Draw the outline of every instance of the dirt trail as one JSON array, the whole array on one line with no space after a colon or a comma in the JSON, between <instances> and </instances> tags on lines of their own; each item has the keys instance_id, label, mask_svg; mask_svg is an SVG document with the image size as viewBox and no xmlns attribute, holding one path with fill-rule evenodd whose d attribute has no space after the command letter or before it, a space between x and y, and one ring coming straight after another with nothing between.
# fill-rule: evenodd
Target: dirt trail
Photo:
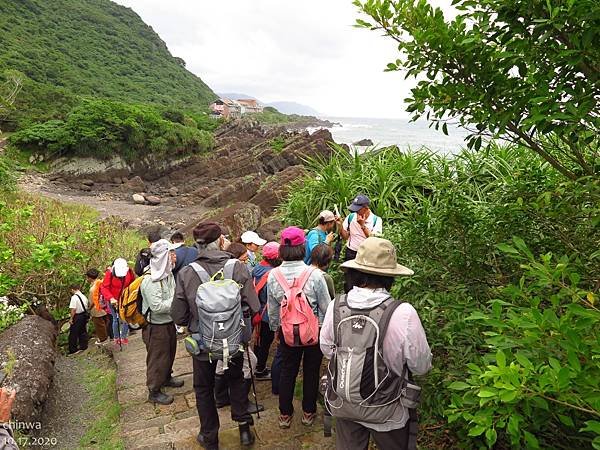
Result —
<instances>
[{"instance_id":1,"label":"dirt trail","mask_svg":"<svg viewBox=\"0 0 600 450\"><path fill-rule=\"evenodd\" d=\"M88 206L98 211L102 218L113 216L119 217L136 228L152 223L159 223L173 226L179 224L184 224L205 213L208 209L199 205L182 206L176 197L163 198L161 205L155 206L134 204L129 195L121 194L105 190L97 185L93 186L91 192L87 192L71 188L66 184L52 182L42 175L29 173L20 178L19 185L22 190L34 194L40 194L62 202Z\"/></svg>"}]
</instances>

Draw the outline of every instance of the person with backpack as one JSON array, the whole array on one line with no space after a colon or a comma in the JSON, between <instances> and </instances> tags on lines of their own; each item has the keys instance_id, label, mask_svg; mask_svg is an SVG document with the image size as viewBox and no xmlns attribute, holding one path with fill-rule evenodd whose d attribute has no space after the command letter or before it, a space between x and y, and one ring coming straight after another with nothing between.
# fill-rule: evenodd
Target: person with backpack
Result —
<instances>
[{"instance_id":1,"label":"person with backpack","mask_svg":"<svg viewBox=\"0 0 600 450\"><path fill-rule=\"evenodd\" d=\"M106 272L100 289L102 297L108 302L110 308L113 334L116 346L128 345L128 335L129 329L127 323L120 320L118 312L120 299L125 288L130 285L136 277L132 270L130 269L126 260L122 258L117 258Z\"/></svg>"},{"instance_id":2,"label":"person with backpack","mask_svg":"<svg viewBox=\"0 0 600 450\"><path fill-rule=\"evenodd\" d=\"M173 275L176 279L179 272L182 268L188 265L196 260L198 256L198 250L194 247L190 247L185 245L185 238L181 232L175 232L171 237L171 241L176 257L176 261L175 265L173 269Z\"/></svg>"},{"instance_id":3,"label":"person with backpack","mask_svg":"<svg viewBox=\"0 0 600 450\"><path fill-rule=\"evenodd\" d=\"M360 244L368 237L382 234L382 220L371 211L370 206L370 199L365 195L360 194L355 198L348 208L352 213L342 222L341 218L337 218L340 234L343 239L348 241L345 250L345 254L344 261L349 261L355 258ZM345 276L344 290L346 294L356 285L351 276L352 272L346 271Z\"/></svg>"},{"instance_id":4,"label":"person with backpack","mask_svg":"<svg viewBox=\"0 0 600 450\"><path fill-rule=\"evenodd\" d=\"M267 364L270 348L274 338L274 333L269 326L269 318L267 308L267 287L268 275L273 268L277 267L282 263L279 259L279 243L275 242L269 242L263 246L262 254L263 260L254 267L252 274L256 291L260 302L260 311L253 317L253 330L256 338L255 339L254 351L257 357L257 365L255 375L257 380L267 380L271 379L271 374Z\"/></svg>"},{"instance_id":5,"label":"person with backpack","mask_svg":"<svg viewBox=\"0 0 600 450\"><path fill-rule=\"evenodd\" d=\"M142 330L142 338L147 349L146 366L147 387L149 392L148 398L150 402L165 405L172 404L174 396L162 392L162 387L171 387L178 388L183 386L183 380L172 377L172 369L175 358L177 346L176 331L170 313L175 290L175 281L172 271L175 255L170 251L172 247L168 240L162 239L151 245L150 273L144 276L140 288L142 299L141 313L146 317L147 324Z\"/></svg>"},{"instance_id":6,"label":"person with backpack","mask_svg":"<svg viewBox=\"0 0 600 450\"><path fill-rule=\"evenodd\" d=\"M102 284L102 280L99 276L99 271L93 267L86 272L86 276L87 280L90 284L89 295L91 302L90 314L96 337L95 345L100 345L106 342L108 338L109 317L104 304L103 306L101 300L100 288Z\"/></svg>"},{"instance_id":7,"label":"person with backpack","mask_svg":"<svg viewBox=\"0 0 600 450\"><path fill-rule=\"evenodd\" d=\"M195 262L181 269L177 278L175 296L171 308L171 316L177 325L187 326L192 335L185 339L186 348L193 356L193 376L197 407L201 425L197 440L205 449L218 449L219 418L214 398L215 376L217 361L223 361L224 374L229 389L232 419L238 423L241 444L245 446L252 445L255 439L250 427L253 422L248 410L248 398L243 371L244 339L250 340L243 325L242 304L246 304L253 313L258 311L260 306L251 277L246 267L222 249L224 240L220 226L213 222L202 222L193 229L193 235L200 254Z\"/></svg>"},{"instance_id":8,"label":"person with backpack","mask_svg":"<svg viewBox=\"0 0 600 450\"><path fill-rule=\"evenodd\" d=\"M302 404L303 412L302 423L310 427L314 422L316 415L316 404L318 395L320 367L323 355L319 346L319 327L331 299L322 273L314 268L304 264L305 248L305 235L302 229L295 227L288 227L282 231L279 252L283 264L270 271L267 284L268 311L271 330L279 332L282 362L279 384L279 428L290 428L294 410L292 404L296 379L301 362L303 363L303 395Z\"/></svg>"},{"instance_id":9,"label":"person with backpack","mask_svg":"<svg viewBox=\"0 0 600 450\"><path fill-rule=\"evenodd\" d=\"M80 290L80 285L74 282L70 287L72 296L71 297L69 306L70 310L70 326L68 339L69 355L80 353L88 348L88 341L87 324L89 320L89 303L88 299Z\"/></svg>"},{"instance_id":10,"label":"person with backpack","mask_svg":"<svg viewBox=\"0 0 600 450\"><path fill-rule=\"evenodd\" d=\"M318 225L307 233L306 238L306 250L304 260L305 265L311 265L312 260L311 255L314 248L321 244L331 245L335 238L335 234L333 232L337 225L336 218L333 212L325 210L318 215Z\"/></svg>"},{"instance_id":11,"label":"person with backpack","mask_svg":"<svg viewBox=\"0 0 600 450\"><path fill-rule=\"evenodd\" d=\"M413 275L413 271L397 263L395 248L390 241L375 237L369 237L359 246L356 258L343 264L346 269L352 272L357 284L347 295L343 295L330 304L325 316L320 336L320 346L326 358L330 360L328 371L328 383L325 395L326 407L336 419L336 449L368 449L370 436L374 439L378 449L416 450L416 409L420 395L420 388L412 383L410 374L423 375L430 370L432 356L422 324L414 307L408 303L395 300L390 293L395 277Z\"/></svg>"}]
</instances>

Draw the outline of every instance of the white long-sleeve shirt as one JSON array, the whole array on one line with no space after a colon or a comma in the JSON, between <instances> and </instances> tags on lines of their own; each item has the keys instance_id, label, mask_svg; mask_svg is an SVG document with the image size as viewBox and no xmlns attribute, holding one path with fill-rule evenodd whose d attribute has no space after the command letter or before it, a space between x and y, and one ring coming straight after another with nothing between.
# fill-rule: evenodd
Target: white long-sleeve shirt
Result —
<instances>
[{"instance_id":1,"label":"white long-sleeve shirt","mask_svg":"<svg viewBox=\"0 0 600 450\"><path fill-rule=\"evenodd\" d=\"M419 317L414 307L408 303L403 303L393 312L383 343L383 359L387 367L400 377L405 363L414 375L423 375L431 369L432 354L423 328ZM354 309L369 309L373 308L389 298L390 294L385 289L372 289L355 287L348 293L347 300L348 306ZM326 312L320 335L320 347L325 357L331 359L333 353L334 337L333 310L335 302L331 302ZM403 428L408 420L408 411L399 404L397 421L384 424L377 424L361 423L366 427L383 432Z\"/></svg>"}]
</instances>

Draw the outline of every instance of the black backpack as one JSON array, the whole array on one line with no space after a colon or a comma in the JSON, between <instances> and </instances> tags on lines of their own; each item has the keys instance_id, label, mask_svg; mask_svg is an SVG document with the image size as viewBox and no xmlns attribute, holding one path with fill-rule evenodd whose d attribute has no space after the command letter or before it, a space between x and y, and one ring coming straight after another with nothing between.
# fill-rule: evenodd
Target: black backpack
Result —
<instances>
[{"instance_id":1,"label":"black backpack","mask_svg":"<svg viewBox=\"0 0 600 450\"><path fill-rule=\"evenodd\" d=\"M139 251L134 267L134 271L137 276L142 276L144 273L144 269L150 264L151 254L150 248L145 248Z\"/></svg>"}]
</instances>

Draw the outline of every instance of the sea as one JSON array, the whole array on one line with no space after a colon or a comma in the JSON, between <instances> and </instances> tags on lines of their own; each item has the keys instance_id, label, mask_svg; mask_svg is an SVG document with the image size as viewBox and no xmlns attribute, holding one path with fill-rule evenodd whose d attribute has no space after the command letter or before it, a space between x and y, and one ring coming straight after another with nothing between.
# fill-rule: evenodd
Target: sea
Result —
<instances>
[{"instance_id":1,"label":"sea","mask_svg":"<svg viewBox=\"0 0 600 450\"><path fill-rule=\"evenodd\" d=\"M320 117L340 125L329 128L336 143L352 145L363 139L370 139L376 147L395 145L402 149L411 150L416 150L424 147L432 151L445 154L456 154L466 145L465 138L468 134L467 131L448 124L448 136L440 130L429 127L429 123L423 119L412 122L407 118L390 119L386 118L360 118L338 117ZM357 147L357 151L362 152L365 148Z\"/></svg>"}]
</instances>

